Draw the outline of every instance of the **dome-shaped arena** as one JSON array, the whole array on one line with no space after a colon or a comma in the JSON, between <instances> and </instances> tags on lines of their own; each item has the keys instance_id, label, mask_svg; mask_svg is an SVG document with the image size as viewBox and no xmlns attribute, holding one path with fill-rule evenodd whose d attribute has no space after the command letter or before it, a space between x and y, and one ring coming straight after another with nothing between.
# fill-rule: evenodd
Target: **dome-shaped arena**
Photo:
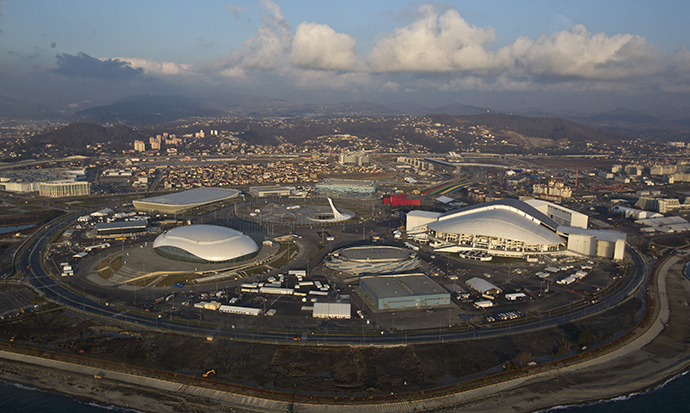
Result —
<instances>
[{"instance_id":1,"label":"dome-shaped arena","mask_svg":"<svg viewBox=\"0 0 690 413\"><path fill-rule=\"evenodd\" d=\"M236 230L224 227L211 225L190 225L172 229L158 236L153 243L153 250L158 254L164 257L181 261L205 263L223 263L248 259L256 255L259 249L253 239Z\"/></svg>"}]
</instances>

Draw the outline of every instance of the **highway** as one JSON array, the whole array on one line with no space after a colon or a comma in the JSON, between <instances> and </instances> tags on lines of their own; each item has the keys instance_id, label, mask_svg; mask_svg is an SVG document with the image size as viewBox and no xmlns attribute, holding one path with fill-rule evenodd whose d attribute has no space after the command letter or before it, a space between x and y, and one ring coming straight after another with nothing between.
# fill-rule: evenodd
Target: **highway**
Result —
<instances>
[{"instance_id":1,"label":"highway","mask_svg":"<svg viewBox=\"0 0 690 413\"><path fill-rule=\"evenodd\" d=\"M635 293L643 284L650 272L649 264L645 263L635 250L628 248L628 252L633 258L634 264L630 275L625 278L625 282L612 293L593 304L587 304L555 314L502 325L472 326L469 331L459 331L445 330L405 333L383 331L379 334L355 335L309 334L309 342L303 341L296 343L293 338L308 332L293 332L249 331L238 328L225 328L215 325L195 324L189 320L179 319L159 318L155 315L149 316L134 312L132 308L113 307L76 293L58 283L46 273L41 264L42 258L41 254L49 239L62 229L65 224L78 215L70 215L60 218L41 228L28 240L25 248L19 250L15 263L16 270L27 274L30 284L49 299L57 303L98 316L136 324L144 327L171 330L209 336L282 343L288 342L302 345L389 344L414 343L424 343L459 340L522 333L565 323L601 311Z\"/></svg>"}]
</instances>

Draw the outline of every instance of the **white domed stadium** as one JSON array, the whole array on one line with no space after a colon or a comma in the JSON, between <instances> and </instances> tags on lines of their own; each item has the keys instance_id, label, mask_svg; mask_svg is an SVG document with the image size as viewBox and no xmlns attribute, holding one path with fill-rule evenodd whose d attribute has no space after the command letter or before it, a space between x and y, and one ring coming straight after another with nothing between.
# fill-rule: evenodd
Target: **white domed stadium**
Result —
<instances>
[{"instance_id":1,"label":"white domed stadium","mask_svg":"<svg viewBox=\"0 0 690 413\"><path fill-rule=\"evenodd\" d=\"M244 260L254 257L258 254L259 249L255 241L247 235L233 229L214 225L190 225L172 229L158 236L153 243L153 249L157 254L170 259L189 262L210 263L221 263Z\"/></svg>"}]
</instances>

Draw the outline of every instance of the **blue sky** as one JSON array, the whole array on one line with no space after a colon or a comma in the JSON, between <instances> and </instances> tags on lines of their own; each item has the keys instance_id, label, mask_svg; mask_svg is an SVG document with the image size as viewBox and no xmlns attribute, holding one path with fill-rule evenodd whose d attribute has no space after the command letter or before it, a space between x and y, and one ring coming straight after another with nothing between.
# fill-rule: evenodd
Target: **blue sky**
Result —
<instances>
[{"instance_id":1,"label":"blue sky","mask_svg":"<svg viewBox=\"0 0 690 413\"><path fill-rule=\"evenodd\" d=\"M382 103L408 102L434 106L454 102L516 111L526 107L594 111L622 106L638 108L684 104L690 92L690 33L687 22L690 6L687 0L638 1L480 0L437 2L291 0L185 1L179 0L115 1L93 0L0 0L0 94L12 97L73 103L104 103L134 94L147 93L165 94L250 93L306 102L331 102L349 100L366 100Z\"/></svg>"}]
</instances>

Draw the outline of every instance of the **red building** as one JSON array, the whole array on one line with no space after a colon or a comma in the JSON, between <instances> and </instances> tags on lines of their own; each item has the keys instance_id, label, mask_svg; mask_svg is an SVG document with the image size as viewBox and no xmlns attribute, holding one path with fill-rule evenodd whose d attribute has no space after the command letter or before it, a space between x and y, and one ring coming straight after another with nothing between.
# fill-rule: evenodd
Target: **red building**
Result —
<instances>
[{"instance_id":1,"label":"red building","mask_svg":"<svg viewBox=\"0 0 690 413\"><path fill-rule=\"evenodd\" d=\"M392 207L401 206L419 206L422 200L418 199L407 199L405 193L397 193L383 199L384 205L391 205Z\"/></svg>"}]
</instances>

